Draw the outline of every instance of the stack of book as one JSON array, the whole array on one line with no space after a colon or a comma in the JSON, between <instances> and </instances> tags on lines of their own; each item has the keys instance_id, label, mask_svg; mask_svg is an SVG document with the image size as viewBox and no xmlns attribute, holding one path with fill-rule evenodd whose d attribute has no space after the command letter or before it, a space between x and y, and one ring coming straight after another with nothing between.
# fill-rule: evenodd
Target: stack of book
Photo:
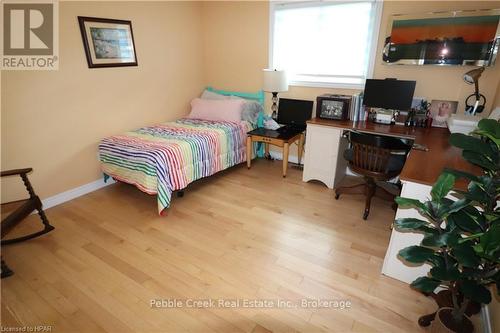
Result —
<instances>
[{"instance_id":1,"label":"stack of book","mask_svg":"<svg viewBox=\"0 0 500 333\"><path fill-rule=\"evenodd\" d=\"M363 92L360 92L352 96L350 106L349 114L349 118L350 120L355 122L360 121L366 121L368 118L368 111L363 104Z\"/></svg>"}]
</instances>

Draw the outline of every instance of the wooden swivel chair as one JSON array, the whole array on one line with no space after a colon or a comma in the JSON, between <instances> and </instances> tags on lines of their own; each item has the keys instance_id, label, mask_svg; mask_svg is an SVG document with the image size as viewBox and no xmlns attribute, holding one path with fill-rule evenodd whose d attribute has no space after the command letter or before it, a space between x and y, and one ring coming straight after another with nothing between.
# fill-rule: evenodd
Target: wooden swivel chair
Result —
<instances>
[{"instance_id":1,"label":"wooden swivel chair","mask_svg":"<svg viewBox=\"0 0 500 333\"><path fill-rule=\"evenodd\" d=\"M370 211L371 198L375 195L387 200L394 201L395 195L376 184L377 181L387 181L399 175L405 163L407 154L411 148L411 145L404 142L400 139L394 137L374 135L355 132L349 132L351 147L344 152L344 157L348 161L350 169L355 173L364 176L365 183L348 187L340 187L335 189L335 198L339 199L340 195L345 194L364 194L366 197L365 208L363 217L366 221Z\"/></svg>"},{"instance_id":2,"label":"wooden swivel chair","mask_svg":"<svg viewBox=\"0 0 500 333\"><path fill-rule=\"evenodd\" d=\"M42 208L42 204L39 198L35 193L27 176L28 173L32 171L32 168L5 171L1 171L1 177L19 175L23 181L24 184L29 195L28 199L12 202L2 204L2 208L6 205L15 203L18 204L17 208L4 218L2 218L1 225L1 247L31 239L40 236L53 230L54 228L49 222ZM16 238L6 239L3 238L9 233L9 231L34 211L37 210L43 225L43 229L39 231ZM13 271L9 269L2 257L1 264L1 278L7 277L13 274Z\"/></svg>"}]
</instances>

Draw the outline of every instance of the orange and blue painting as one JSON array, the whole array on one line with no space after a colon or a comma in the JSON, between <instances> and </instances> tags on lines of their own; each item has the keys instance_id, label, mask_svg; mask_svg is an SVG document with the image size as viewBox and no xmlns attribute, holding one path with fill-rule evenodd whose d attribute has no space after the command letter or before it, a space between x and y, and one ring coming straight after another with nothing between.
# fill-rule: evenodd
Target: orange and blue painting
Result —
<instances>
[{"instance_id":1,"label":"orange and blue painting","mask_svg":"<svg viewBox=\"0 0 500 333\"><path fill-rule=\"evenodd\" d=\"M395 18L392 25L391 36L387 38L386 51L384 55L384 61L391 63L407 60L417 61L421 64L455 64L460 65L480 61L487 62L491 60L497 39L497 32L500 19L500 15L490 15L486 16L470 16L435 18L409 19Z\"/></svg>"}]
</instances>

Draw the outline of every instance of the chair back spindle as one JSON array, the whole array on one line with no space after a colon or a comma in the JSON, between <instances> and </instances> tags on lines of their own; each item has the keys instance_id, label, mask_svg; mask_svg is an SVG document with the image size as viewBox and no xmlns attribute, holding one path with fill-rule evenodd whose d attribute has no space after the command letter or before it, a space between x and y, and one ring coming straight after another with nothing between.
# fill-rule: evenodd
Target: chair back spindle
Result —
<instances>
[{"instance_id":1,"label":"chair back spindle","mask_svg":"<svg viewBox=\"0 0 500 333\"><path fill-rule=\"evenodd\" d=\"M350 132L350 139L353 157L349 164L354 171L362 174L366 173L370 176L377 178L390 178L397 175L400 172L393 172L389 170L389 164L391 157L398 154L405 156L412 147L397 138L367 134L355 132Z\"/></svg>"}]
</instances>

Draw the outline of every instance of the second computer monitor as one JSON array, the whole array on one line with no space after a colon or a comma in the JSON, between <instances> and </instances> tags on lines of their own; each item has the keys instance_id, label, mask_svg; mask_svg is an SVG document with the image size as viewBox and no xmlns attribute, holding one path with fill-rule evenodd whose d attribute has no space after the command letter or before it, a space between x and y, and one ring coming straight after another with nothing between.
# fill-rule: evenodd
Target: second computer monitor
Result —
<instances>
[{"instance_id":1,"label":"second computer monitor","mask_svg":"<svg viewBox=\"0 0 500 333\"><path fill-rule=\"evenodd\" d=\"M277 122L280 124L286 125L294 127L306 127L306 121L311 119L313 108L313 101L282 98L281 97L279 101L278 112L278 117Z\"/></svg>"},{"instance_id":2,"label":"second computer monitor","mask_svg":"<svg viewBox=\"0 0 500 333\"><path fill-rule=\"evenodd\" d=\"M410 110L416 85L416 81L410 81L391 79L367 79L366 81L363 99L363 104L369 107L397 110Z\"/></svg>"}]
</instances>

